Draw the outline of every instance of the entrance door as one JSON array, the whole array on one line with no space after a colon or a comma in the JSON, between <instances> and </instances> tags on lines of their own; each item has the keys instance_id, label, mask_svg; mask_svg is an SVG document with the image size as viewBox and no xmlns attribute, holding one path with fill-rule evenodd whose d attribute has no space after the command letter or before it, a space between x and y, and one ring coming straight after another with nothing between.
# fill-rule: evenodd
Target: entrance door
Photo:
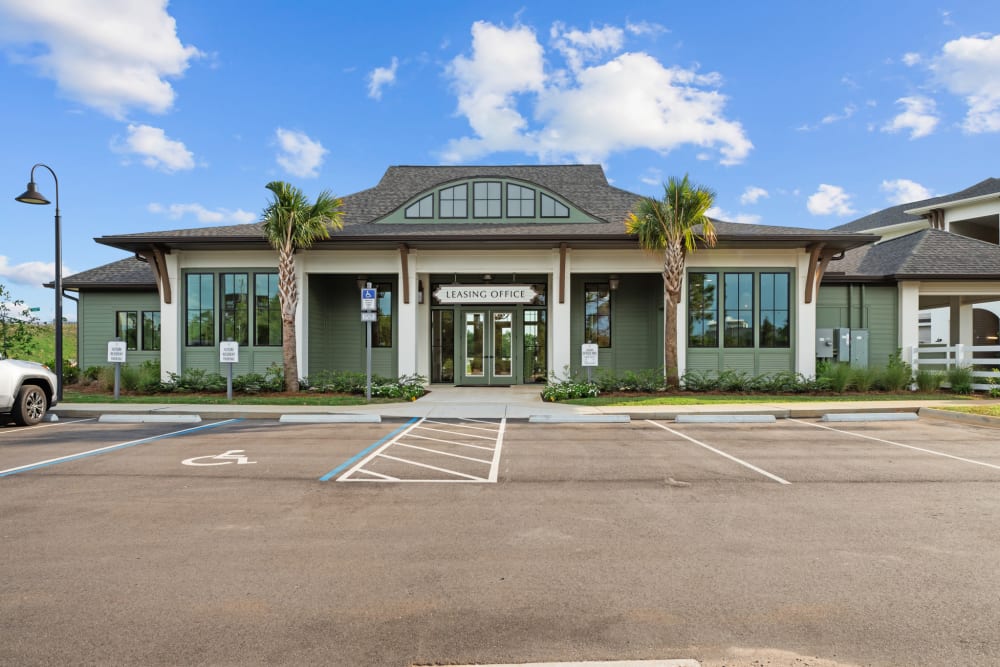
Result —
<instances>
[{"instance_id":1,"label":"entrance door","mask_svg":"<svg viewBox=\"0 0 1000 667\"><path fill-rule=\"evenodd\" d=\"M461 311L461 321L463 329L462 360L460 383L465 384L498 385L509 385L515 383L515 352L520 344L519 340L515 340L515 310L482 308Z\"/></svg>"}]
</instances>

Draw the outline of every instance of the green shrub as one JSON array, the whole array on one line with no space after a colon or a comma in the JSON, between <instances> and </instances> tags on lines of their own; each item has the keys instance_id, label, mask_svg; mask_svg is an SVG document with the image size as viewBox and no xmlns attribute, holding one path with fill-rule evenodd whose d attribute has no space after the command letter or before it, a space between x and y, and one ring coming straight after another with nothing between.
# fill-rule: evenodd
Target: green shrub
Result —
<instances>
[{"instance_id":1,"label":"green shrub","mask_svg":"<svg viewBox=\"0 0 1000 667\"><path fill-rule=\"evenodd\" d=\"M947 377L952 392L965 395L971 394L973 390L973 370L971 366L959 366L947 370Z\"/></svg>"},{"instance_id":2,"label":"green shrub","mask_svg":"<svg viewBox=\"0 0 1000 667\"><path fill-rule=\"evenodd\" d=\"M915 374L915 381L920 391L926 393L934 392L938 390L944 379L944 374L939 371L933 371L922 369Z\"/></svg>"},{"instance_id":3,"label":"green shrub","mask_svg":"<svg viewBox=\"0 0 1000 667\"><path fill-rule=\"evenodd\" d=\"M801 375L790 371L783 371L770 374L764 374L754 378L752 384L753 391L765 393L800 393L804 391L808 391L808 379Z\"/></svg>"},{"instance_id":4,"label":"green shrub","mask_svg":"<svg viewBox=\"0 0 1000 667\"><path fill-rule=\"evenodd\" d=\"M687 391L700 392L715 391L718 387L717 374L713 371L708 371L688 370L681 378L682 387Z\"/></svg>"},{"instance_id":5,"label":"green shrub","mask_svg":"<svg viewBox=\"0 0 1000 667\"><path fill-rule=\"evenodd\" d=\"M851 380L851 384L858 392L869 392L877 383L879 379L884 373L883 369L871 368L857 368L852 370Z\"/></svg>"},{"instance_id":6,"label":"green shrub","mask_svg":"<svg viewBox=\"0 0 1000 667\"><path fill-rule=\"evenodd\" d=\"M822 372L822 377L828 384L830 390L837 393L842 393L848 390L852 386L853 372L849 364L840 362L824 365Z\"/></svg>"},{"instance_id":7,"label":"green shrub","mask_svg":"<svg viewBox=\"0 0 1000 667\"><path fill-rule=\"evenodd\" d=\"M100 377L101 372L104 367L100 366L88 366L82 373L82 378L88 381L93 382L97 381Z\"/></svg>"},{"instance_id":8,"label":"green shrub","mask_svg":"<svg viewBox=\"0 0 1000 667\"><path fill-rule=\"evenodd\" d=\"M913 370L911 365L903 361L901 357L901 350L897 349L893 354L889 355L889 360L887 365L883 371L879 383L882 389L892 392L897 392L909 387L913 380Z\"/></svg>"},{"instance_id":9,"label":"green shrub","mask_svg":"<svg viewBox=\"0 0 1000 667\"><path fill-rule=\"evenodd\" d=\"M181 374L169 373L170 383L175 391L188 392L200 392L213 393L226 391L227 385L226 378L217 373L210 373L203 369L186 369Z\"/></svg>"},{"instance_id":10,"label":"green shrub","mask_svg":"<svg viewBox=\"0 0 1000 667\"><path fill-rule=\"evenodd\" d=\"M744 393L752 390L753 385L753 377L743 371L737 371L730 369L726 369L718 374L717 383L719 391L730 393L733 392Z\"/></svg>"},{"instance_id":11,"label":"green shrub","mask_svg":"<svg viewBox=\"0 0 1000 667\"><path fill-rule=\"evenodd\" d=\"M991 398L1000 398L1000 384L996 377L991 376L986 378L986 382L989 386L988 393ZM1000 373L1000 369L992 367L991 372L995 374Z\"/></svg>"},{"instance_id":12,"label":"green shrub","mask_svg":"<svg viewBox=\"0 0 1000 667\"><path fill-rule=\"evenodd\" d=\"M579 398L595 397L601 393L599 387L594 382L583 382L573 379L552 381L551 378L549 382L542 391L542 397L544 401L555 401Z\"/></svg>"}]
</instances>

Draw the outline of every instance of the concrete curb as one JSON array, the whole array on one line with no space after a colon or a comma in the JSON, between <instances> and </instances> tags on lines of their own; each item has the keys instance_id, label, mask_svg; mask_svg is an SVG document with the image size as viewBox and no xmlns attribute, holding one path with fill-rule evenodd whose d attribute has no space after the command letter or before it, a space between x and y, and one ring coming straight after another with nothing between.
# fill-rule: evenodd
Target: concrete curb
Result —
<instances>
[{"instance_id":1,"label":"concrete curb","mask_svg":"<svg viewBox=\"0 0 1000 667\"><path fill-rule=\"evenodd\" d=\"M676 419L676 423L776 423L776 416L771 414L720 414L716 415L698 414L679 414Z\"/></svg>"},{"instance_id":2,"label":"concrete curb","mask_svg":"<svg viewBox=\"0 0 1000 667\"><path fill-rule=\"evenodd\" d=\"M376 414L282 414L278 420L281 423L309 424L324 423L382 423L381 416Z\"/></svg>"},{"instance_id":3,"label":"concrete curb","mask_svg":"<svg viewBox=\"0 0 1000 667\"><path fill-rule=\"evenodd\" d=\"M556 424L577 423L630 423L630 416L622 414L574 414L572 415L533 415L528 418L528 423Z\"/></svg>"},{"instance_id":4,"label":"concrete curb","mask_svg":"<svg viewBox=\"0 0 1000 667\"><path fill-rule=\"evenodd\" d=\"M134 423L200 423L203 419L198 415L191 415L179 414L175 415L167 414L102 414L98 419L98 423L117 423L121 424Z\"/></svg>"},{"instance_id":5,"label":"concrete curb","mask_svg":"<svg viewBox=\"0 0 1000 667\"><path fill-rule=\"evenodd\" d=\"M1000 428L1000 417L995 417L984 415L978 415L953 411L921 407L917 413L922 417L926 417L939 419L961 423Z\"/></svg>"},{"instance_id":6,"label":"concrete curb","mask_svg":"<svg viewBox=\"0 0 1000 667\"><path fill-rule=\"evenodd\" d=\"M852 413L832 413L824 414L820 421L829 422L864 422L887 421L914 421L919 418L917 413L907 412L873 413L856 412Z\"/></svg>"}]
</instances>

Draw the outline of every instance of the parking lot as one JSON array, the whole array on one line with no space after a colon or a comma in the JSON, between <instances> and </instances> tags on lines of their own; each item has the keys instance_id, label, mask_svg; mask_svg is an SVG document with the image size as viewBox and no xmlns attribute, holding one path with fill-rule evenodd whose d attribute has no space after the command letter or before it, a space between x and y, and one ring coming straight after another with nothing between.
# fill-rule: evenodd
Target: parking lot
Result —
<instances>
[{"instance_id":1,"label":"parking lot","mask_svg":"<svg viewBox=\"0 0 1000 667\"><path fill-rule=\"evenodd\" d=\"M298 424L232 419L191 424L113 424L82 420L0 430L0 537L5 542L5 576L0 588L1 663L284 664L398 665L688 658L710 665L740 665L734 654L816 656L834 665L999 664L1000 430L939 421L840 423L788 419L772 424L681 424L657 419L618 424L539 425L500 419L417 419L376 424Z\"/></svg>"}]
</instances>

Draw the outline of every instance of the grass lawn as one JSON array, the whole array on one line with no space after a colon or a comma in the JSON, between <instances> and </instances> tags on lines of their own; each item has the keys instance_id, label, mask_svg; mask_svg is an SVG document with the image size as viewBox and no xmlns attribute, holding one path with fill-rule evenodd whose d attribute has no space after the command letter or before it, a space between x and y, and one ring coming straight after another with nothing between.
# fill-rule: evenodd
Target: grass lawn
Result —
<instances>
[{"instance_id":1,"label":"grass lawn","mask_svg":"<svg viewBox=\"0 0 1000 667\"><path fill-rule=\"evenodd\" d=\"M191 394L170 393L147 395L130 395L122 394L117 402L125 404L182 404L281 405L332 406L347 406L362 405L366 403L364 396L337 394L309 394L303 393L291 395L279 394L267 394L257 395L235 394L232 401L228 400L225 394ZM113 392L80 391L71 389L65 389L63 403L89 404L114 402ZM403 399L373 398L371 403L398 403Z\"/></svg>"},{"instance_id":2,"label":"grass lawn","mask_svg":"<svg viewBox=\"0 0 1000 667\"><path fill-rule=\"evenodd\" d=\"M905 392L903 393L867 393L824 395L803 395L799 394L779 395L711 394L690 394L686 393L657 395L617 396L600 396L591 398L571 399L559 402L573 405L596 406L626 406L659 405L675 406L735 403L754 404L779 402L784 403L834 402L845 401L884 401L907 400L972 400L973 397L947 393L934 393L926 394Z\"/></svg>"},{"instance_id":3,"label":"grass lawn","mask_svg":"<svg viewBox=\"0 0 1000 667\"><path fill-rule=\"evenodd\" d=\"M1000 417L1000 404L993 404L991 405L961 406L942 406L941 409L984 416Z\"/></svg>"},{"instance_id":4,"label":"grass lawn","mask_svg":"<svg viewBox=\"0 0 1000 667\"><path fill-rule=\"evenodd\" d=\"M16 358L47 364L51 364L55 358L55 328L53 324L31 325L34 336L34 348L30 354L17 354ZM63 322L63 353L64 359L75 360L77 355L77 323Z\"/></svg>"}]
</instances>

